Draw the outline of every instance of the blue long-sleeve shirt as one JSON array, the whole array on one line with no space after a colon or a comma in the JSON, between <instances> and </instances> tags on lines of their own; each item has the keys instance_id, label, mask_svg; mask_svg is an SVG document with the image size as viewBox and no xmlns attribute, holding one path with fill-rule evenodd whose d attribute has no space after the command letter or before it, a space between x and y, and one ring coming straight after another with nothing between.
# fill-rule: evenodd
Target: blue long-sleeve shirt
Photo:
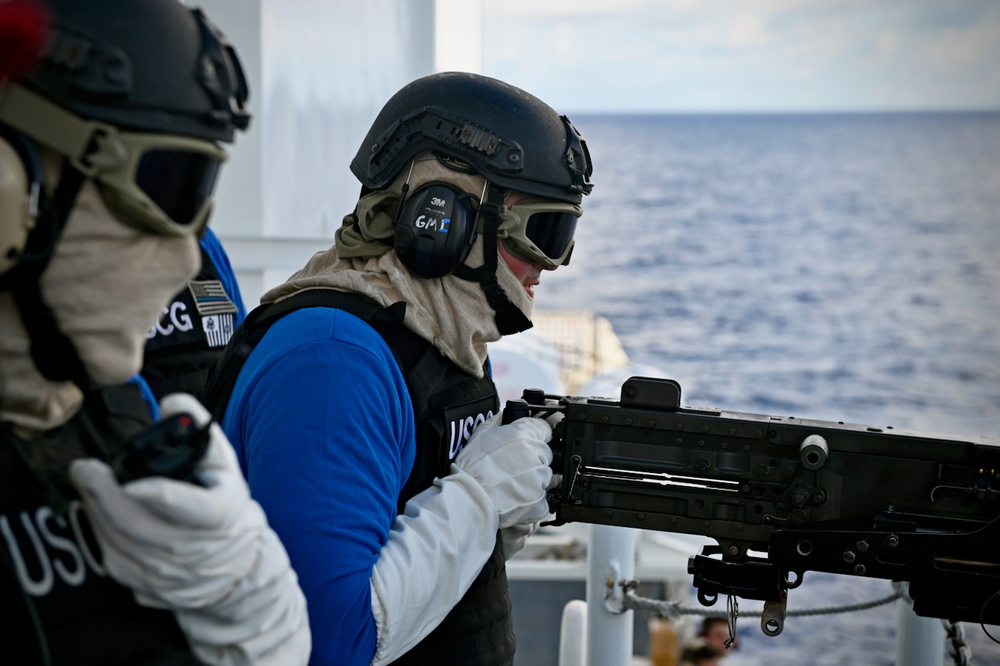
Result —
<instances>
[{"instance_id":1,"label":"blue long-sleeve shirt","mask_svg":"<svg viewBox=\"0 0 1000 666\"><path fill-rule=\"evenodd\" d=\"M307 600L313 643L312 664L367 665L375 654L376 628L371 609L370 576L396 516L396 500L412 468L416 448L412 405L400 369L383 339L369 326L353 315L325 307L294 311L274 324L246 361L233 392L222 425L235 448L252 493L285 546Z\"/></svg>"}]
</instances>

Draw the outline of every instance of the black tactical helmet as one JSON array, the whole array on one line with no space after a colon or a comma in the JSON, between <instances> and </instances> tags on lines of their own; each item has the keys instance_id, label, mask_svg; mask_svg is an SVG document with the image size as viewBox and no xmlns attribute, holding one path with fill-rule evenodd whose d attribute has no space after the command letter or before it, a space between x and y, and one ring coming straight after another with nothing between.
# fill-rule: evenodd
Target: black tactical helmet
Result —
<instances>
[{"instance_id":1,"label":"black tactical helmet","mask_svg":"<svg viewBox=\"0 0 1000 666\"><path fill-rule=\"evenodd\" d=\"M404 87L387 102L377 117L351 164L351 170L366 188L375 190L387 186L417 154L429 150L464 161L491 182L505 188L543 197L579 204L583 195L591 193L592 164L585 142L569 120L532 95L496 79L470 73L448 72L420 78Z\"/></svg>"},{"instance_id":2,"label":"black tactical helmet","mask_svg":"<svg viewBox=\"0 0 1000 666\"><path fill-rule=\"evenodd\" d=\"M21 80L22 84L80 116L130 130L191 136L216 141L233 141L234 131L246 129L250 117L245 105L248 93L244 75L233 48L199 9L190 10L177 0L46 0L56 23L40 66Z\"/></svg>"}]
</instances>

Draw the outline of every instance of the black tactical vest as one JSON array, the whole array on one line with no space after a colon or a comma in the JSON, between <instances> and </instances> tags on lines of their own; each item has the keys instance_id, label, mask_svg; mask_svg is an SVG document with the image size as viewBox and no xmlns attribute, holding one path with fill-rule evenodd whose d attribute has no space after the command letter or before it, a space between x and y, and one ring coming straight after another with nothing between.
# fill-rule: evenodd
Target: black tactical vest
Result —
<instances>
[{"instance_id":1,"label":"black tactical vest","mask_svg":"<svg viewBox=\"0 0 1000 666\"><path fill-rule=\"evenodd\" d=\"M205 395L205 402L220 421L243 362L271 324L290 312L307 307L331 307L349 312L367 322L383 337L398 362L408 388L415 415L417 448L413 469L399 497L397 509L400 514L407 500L431 485L434 479L448 475L451 462L476 426L500 410L496 388L487 372L482 379L473 378L447 359L431 344L403 326L405 305L400 302L385 309L357 295L323 289L302 291L277 303L260 306L250 313L242 326L237 329ZM420 643L393 663L402 666L504 666L512 664L515 642L502 542L498 537L494 551L467 593L437 628Z\"/></svg>"},{"instance_id":2,"label":"black tactical vest","mask_svg":"<svg viewBox=\"0 0 1000 666\"><path fill-rule=\"evenodd\" d=\"M201 246L201 268L199 274L184 289L174 296L157 323L149 332L144 354L142 374L158 399L173 392L183 392L199 396L234 331L237 307L226 293L217 270L208 252Z\"/></svg>"},{"instance_id":3,"label":"black tactical vest","mask_svg":"<svg viewBox=\"0 0 1000 666\"><path fill-rule=\"evenodd\" d=\"M138 606L129 589L114 582L102 567L103 558L76 492L67 479L68 463L79 457L110 459L125 442L151 424L149 408L134 384L99 389L88 394L80 412L66 425L48 432L41 440L22 441L4 423L0 428L0 589L6 611L0 653L2 663L34 665L38 664L176 666L201 663L193 656L171 612Z\"/></svg>"}]
</instances>

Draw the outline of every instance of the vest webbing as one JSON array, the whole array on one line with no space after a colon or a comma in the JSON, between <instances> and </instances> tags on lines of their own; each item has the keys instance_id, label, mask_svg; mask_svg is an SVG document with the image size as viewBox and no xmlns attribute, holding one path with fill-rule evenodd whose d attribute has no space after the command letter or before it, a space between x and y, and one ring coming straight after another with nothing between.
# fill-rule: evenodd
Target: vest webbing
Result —
<instances>
[{"instance_id":1,"label":"vest webbing","mask_svg":"<svg viewBox=\"0 0 1000 666\"><path fill-rule=\"evenodd\" d=\"M261 305L251 311L232 336L201 396L203 402L217 421L221 422L240 372L250 354L272 325L281 318L299 309L318 307L327 307L345 311L365 321L385 339L402 371L409 388L424 366L435 364L432 345L402 325L406 305L401 302L385 308L356 294L326 289L312 289L300 292L278 302Z\"/></svg>"},{"instance_id":2,"label":"vest webbing","mask_svg":"<svg viewBox=\"0 0 1000 666\"><path fill-rule=\"evenodd\" d=\"M422 436L425 432L421 425L433 420L441 406L440 399L446 395L481 396L483 381L488 382L495 399L495 388L487 377L480 380L469 378L427 341L412 332L403 323L406 305L400 302L385 308L358 295L326 289L314 289L300 292L281 301L256 307L233 335L203 395L203 401L219 422L224 416L227 404L245 361L270 327L283 316L302 308L327 307L342 310L360 318L378 332L392 352L402 372L413 406L418 435L418 457L410 478L398 497L397 511L401 512L406 501L429 484L435 474L419 466L434 462L419 459ZM433 632L393 664L402 666L505 666L512 663L515 645L502 541L498 537L494 551L464 597ZM468 379L455 384L455 375L462 375Z\"/></svg>"}]
</instances>

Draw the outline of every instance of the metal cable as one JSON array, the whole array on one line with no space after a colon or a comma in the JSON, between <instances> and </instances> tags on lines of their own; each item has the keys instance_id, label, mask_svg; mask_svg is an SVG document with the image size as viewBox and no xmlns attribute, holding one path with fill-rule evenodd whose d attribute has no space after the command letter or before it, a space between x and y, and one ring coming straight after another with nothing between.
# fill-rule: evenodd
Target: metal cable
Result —
<instances>
[{"instance_id":1,"label":"metal cable","mask_svg":"<svg viewBox=\"0 0 1000 666\"><path fill-rule=\"evenodd\" d=\"M686 607L674 602L639 597L627 587L622 605L627 609L656 612L665 617L675 619L684 615L692 615L722 617L728 617L728 611L710 610L706 608ZM888 596L870 601L847 605L809 609L792 610L786 611L786 617L797 616L809 616L853 612L870 609L893 602L901 598L900 592L895 591ZM758 617L762 615L762 611L740 611L741 616Z\"/></svg>"},{"instance_id":2,"label":"metal cable","mask_svg":"<svg viewBox=\"0 0 1000 666\"><path fill-rule=\"evenodd\" d=\"M655 612L669 619L676 619L686 615L721 617L735 620L733 611L721 611L702 608L683 606L679 603L636 596L634 584L627 583L623 585L625 591L622 603L624 610L630 610ZM855 612L866 610L887 604L901 599L912 606L912 600L909 596L907 583L893 582L893 593L882 598L854 604L787 611L785 617L798 616L811 616ZM949 655L953 658L955 666L972 666L972 652L965 640L964 629L960 623L941 620L949 641L950 647ZM762 615L762 611L740 611L740 616L758 617Z\"/></svg>"}]
</instances>

